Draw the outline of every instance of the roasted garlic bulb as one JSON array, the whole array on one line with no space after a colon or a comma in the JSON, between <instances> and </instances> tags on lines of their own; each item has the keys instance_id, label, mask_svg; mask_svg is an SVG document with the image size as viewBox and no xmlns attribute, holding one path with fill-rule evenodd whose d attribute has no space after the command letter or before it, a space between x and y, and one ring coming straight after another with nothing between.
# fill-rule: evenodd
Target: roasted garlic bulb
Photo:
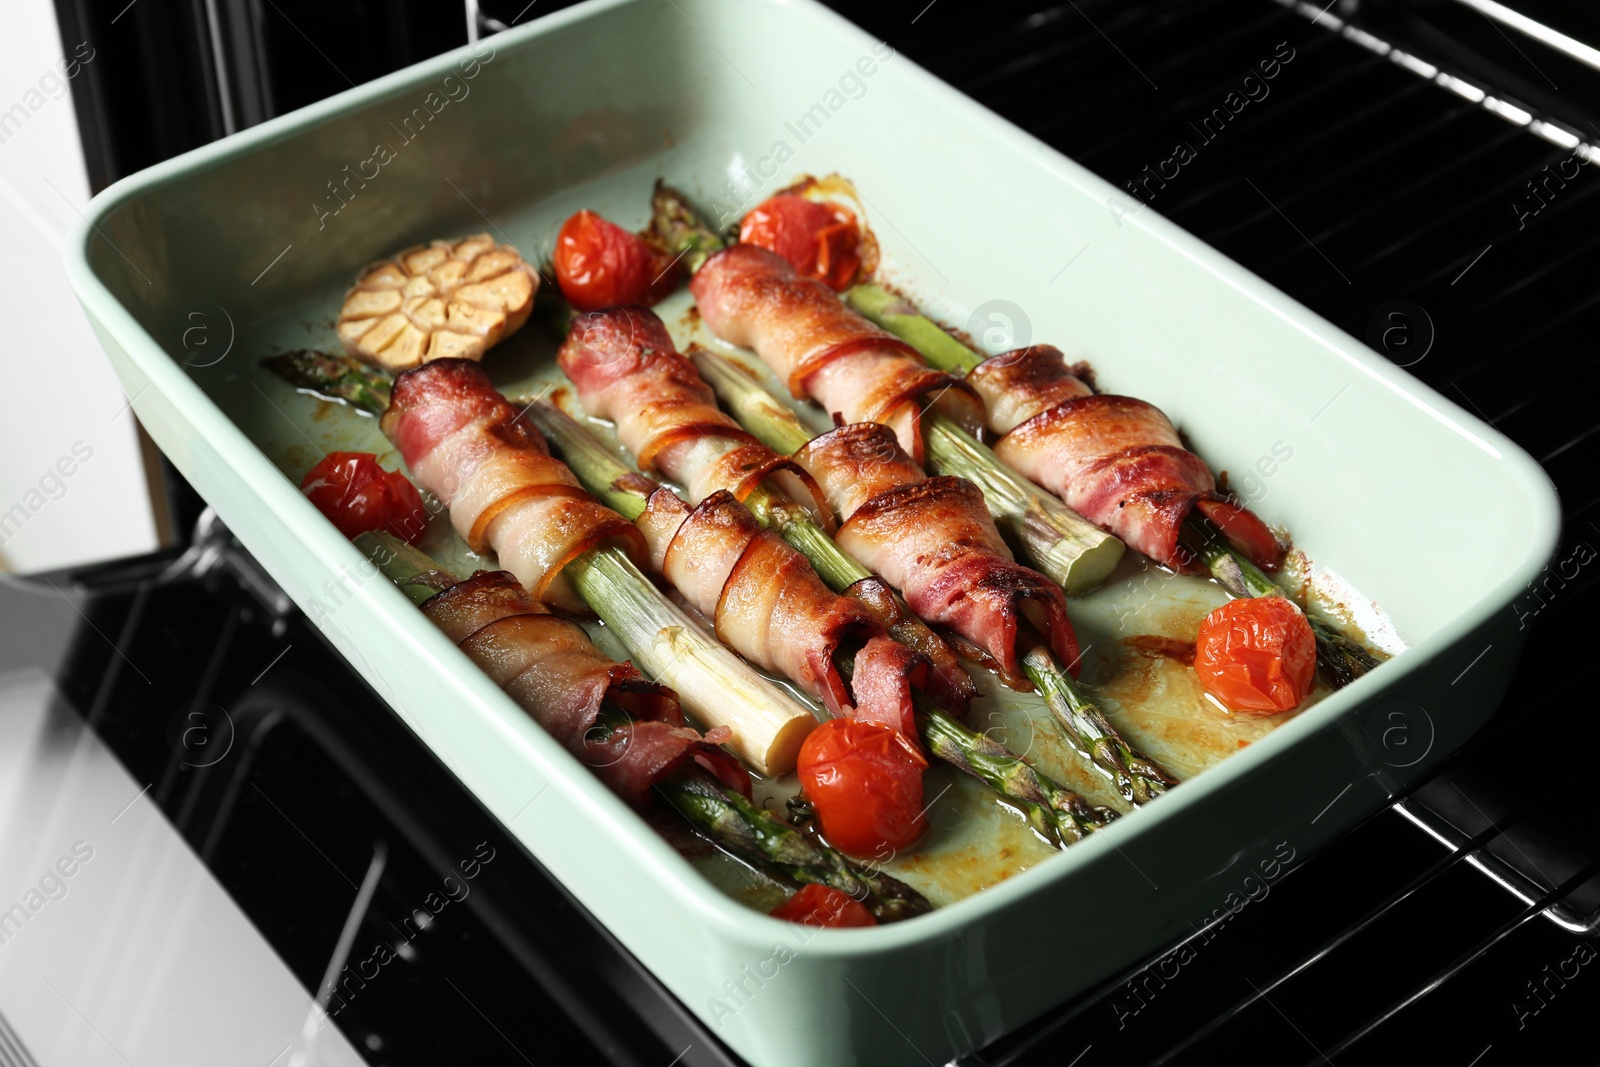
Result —
<instances>
[{"instance_id":1,"label":"roasted garlic bulb","mask_svg":"<svg viewBox=\"0 0 1600 1067\"><path fill-rule=\"evenodd\" d=\"M521 327L530 313L539 279L537 273L514 249L498 244L486 233L451 242L442 240L407 250L365 268L345 298L336 330L347 352L360 359L396 372L439 358L481 359L485 351Z\"/></svg>"}]
</instances>

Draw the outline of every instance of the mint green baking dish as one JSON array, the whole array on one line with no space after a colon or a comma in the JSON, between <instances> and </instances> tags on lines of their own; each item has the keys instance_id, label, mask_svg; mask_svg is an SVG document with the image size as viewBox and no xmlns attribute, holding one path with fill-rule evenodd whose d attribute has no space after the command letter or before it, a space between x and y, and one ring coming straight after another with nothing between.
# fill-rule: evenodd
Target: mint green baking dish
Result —
<instances>
[{"instance_id":1,"label":"mint green baking dish","mask_svg":"<svg viewBox=\"0 0 1600 1067\"><path fill-rule=\"evenodd\" d=\"M1543 565L1558 536L1558 502L1541 469L1505 438L1307 310L1086 171L968 100L809 0L598 0L406 70L143 172L101 193L67 247L67 272L145 428L259 560L426 743L534 855L738 1053L763 1067L944 1062L1018 1025L1184 933L1242 892L1246 877L1287 843L1303 856L1385 803L1478 729L1502 697L1523 637L1509 605ZM1294 451L1259 510L1385 611L1408 650L1157 803L1065 853L926 917L892 927L811 935L730 901L536 727L323 521L265 450L267 440L318 432L276 409L254 363L280 348L332 344L328 321L354 270L371 259L433 237L486 229L530 252L548 249L557 223L579 205L635 220L650 180L661 174L731 216L798 173L846 172L866 194L894 276L952 322L993 297L1024 307L1034 333L1096 362L1103 383L1161 404L1217 469L1244 470L1282 441Z\"/></svg>"}]
</instances>

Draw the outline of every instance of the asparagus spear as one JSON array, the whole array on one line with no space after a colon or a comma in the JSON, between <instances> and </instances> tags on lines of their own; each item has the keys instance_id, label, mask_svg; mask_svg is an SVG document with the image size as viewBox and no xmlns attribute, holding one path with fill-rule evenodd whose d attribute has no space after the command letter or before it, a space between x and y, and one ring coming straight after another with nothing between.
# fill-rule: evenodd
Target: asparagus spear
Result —
<instances>
[{"instance_id":1,"label":"asparagus spear","mask_svg":"<svg viewBox=\"0 0 1600 1067\"><path fill-rule=\"evenodd\" d=\"M811 713L774 687L743 660L710 637L664 596L620 548L590 550L567 565L563 573L569 575L578 592L626 647L632 660L649 674L680 692L681 699L704 723L733 725L735 734L729 746L762 774L777 776L792 771L800 745L817 722Z\"/></svg>"},{"instance_id":2,"label":"asparagus spear","mask_svg":"<svg viewBox=\"0 0 1600 1067\"><path fill-rule=\"evenodd\" d=\"M856 866L835 850L812 839L722 783L697 765L655 786L661 796L713 843L788 885L815 883L834 887L863 902L881 923L907 918L932 910L930 903L916 891L886 874ZM456 578L420 551L384 531L358 535L354 543L418 606L457 583ZM596 729L610 731L630 721L622 709L606 706Z\"/></svg>"},{"instance_id":3,"label":"asparagus spear","mask_svg":"<svg viewBox=\"0 0 1600 1067\"><path fill-rule=\"evenodd\" d=\"M1066 505L1014 471L988 448L943 414L931 410L924 415L925 440L931 469L968 478L983 490L993 513L1020 540L1032 563L1074 595L1099 584L1117 566L1125 548L1121 541L1095 526ZM844 301L865 317L911 344L935 368L963 375L982 361L979 356L888 289L863 283L841 294Z\"/></svg>"},{"instance_id":4,"label":"asparagus spear","mask_svg":"<svg viewBox=\"0 0 1600 1067\"><path fill-rule=\"evenodd\" d=\"M871 283L861 283L842 293L842 299L865 317L909 343L934 367L949 372L964 375L980 364L984 358L931 320L922 315L918 309L896 293Z\"/></svg>"},{"instance_id":5,"label":"asparagus spear","mask_svg":"<svg viewBox=\"0 0 1600 1067\"><path fill-rule=\"evenodd\" d=\"M1122 738L1101 711L1082 697L1069 675L1046 647L1032 649L1023 659L1024 669L1072 740L1096 766L1109 775L1124 798L1136 804L1146 803L1175 784L1175 779L1151 759L1138 753ZM809 441L811 435L792 412L723 356L698 348L689 355L718 396L744 427L775 451L791 455Z\"/></svg>"},{"instance_id":6,"label":"asparagus spear","mask_svg":"<svg viewBox=\"0 0 1600 1067\"><path fill-rule=\"evenodd\" d=\"M699 830L725 850L781 880L798 884L813 883L831 886L862 902L880 923L910 918L932 910L932 906L921 894L904 883L868 865L854 865L840 853L782 821L735 790L727 788L704 771L659 783L657 788L674 807Z\"/></svg>"},{"instance_id":7,"label":"asparagus spear","mask_svg":"<svg viewBox=\"0 0 1600 1067\"><path fill-rule=\"evenodd\" d=\"M324 353L311 350L297 350L262 359L262 365L298 387L325 397L341 400L360 410L379 416L388 407L393 379L387 372L370 366L347 355Z\"/></svg>"},{"instance_id":8,"label":"asparagus spear","mask_svg":"<svg viewBox=\"0 0 1600 1067\"><path fill-rule=\"evenodd\" d=\"M921 694L914 695L919 732L930 751L958 769L984 782L1024 814L1033 830L1058 848L1074 842L1112 818L1113 812L1092 807L1082 796L1057 784L1008 749L960 723ZM644 512L653 483L622 464L581 425L554 406L542 401L532 404L527 411L586 487L611 508L635 521ZM839 550L830 537L797 505L768 488L760 487L744 501L760 521L769 526L774 513L784 513L789 532L783 535L817 566L818 572L834 591L845 593L870 572ZM841 656L836 662L846 680L853 674L853 657Z\"/></svg>"},{"instance_id":9,"label":"asparagus spear","mask_svg":"<svg viewBox=\"0 0 1600 1067\"><path fill-rule=\"evenodd\" d=\"M950 716L919 702L917 721L922 740L932 754L961 771L980 780L1023 813L1033 831L1060 849L1105 826L1117 813L1105 808L1092 806L1082 796L1058 784L1003 745L970 728Z\"/></svg>"},{"instance_id":10,"label":"asparagus spear","mask_svg":"<svg viewBox=\"0 0 1600 1067\"><path fill-rule=\"evenodd\" d=\"M846 292L843 299L862 314L913 345L934 367L963 375L982 363L984 357L958 340L901 297L880 286L863 283ZM1184 542L1222 585L1237 597L1282 596L1296 599L1230 545L1207 520L1193 516L1185 523ZM1374 668L1380 661L1369 650L1311 611L1305 610L1317 642L1318 659L1331 685L1337 689ZM930 452L935 443L930 434ZM1309 606L1296 600L1304 610Z\"/></svg>"},{"instance_id":11,"label":"asparagus spear","mask_svg":"<svg viewBox=\"0 0 1600 1067\"><path fill-rule=\"evenodd\" d=\"M923 426L928 466L934 473L963 477L979 486L991 511L1002 526L1020 544L1029 562L1073 595L1084 593L1104 582L1120 561L1126 548L1121 540L1092 525L1055 497L1013 471L993 451L940 412L924 411Z\"/></svg>"},{"instance_id":12,"label":"asparagus spear","mask_svg":"<svg viewBox=\"0 0 1600 1067\"><path fill-rule=\"evenodd\" d=\"M1093 588L1105 580L1120 560L1125 548L1120 540L1092 524L1055 498L1011 470L994 453L947 416L929 408L923 416L928 465L934 473L965 477L979 487L998 522L1021 544L1031 563L1073 596ZM671 251L683 253L692 272L725 243L705 225L684 195L658 180L652 200L652 230ZM930 322L922 320L952 344L960 345Z\"/></svg>"}]
</instances>

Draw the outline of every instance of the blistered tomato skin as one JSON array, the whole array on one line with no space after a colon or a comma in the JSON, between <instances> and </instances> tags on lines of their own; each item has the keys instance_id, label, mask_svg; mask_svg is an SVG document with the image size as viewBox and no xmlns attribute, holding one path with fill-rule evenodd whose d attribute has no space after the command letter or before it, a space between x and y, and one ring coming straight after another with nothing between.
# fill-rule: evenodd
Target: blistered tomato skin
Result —
<instances>
[{"instance_id":1,"label":"blistered tomato skin","mask_svg":"<svg viewBox=\"0 0 1600 1067\"><path fill-rule=\"evenodd\" d=\"M332 452L310 470L301 483L301 491L348 539L365 532L384 530L410 543L419 542L427 529L429 515L417 490L403 475L382 469L373 453Z\"/></svg>"},{"instance_id":2,"label":"blistered tomato skin","mask_svg":"<svg viewBox=\"0 0 1600 1067\"><path fill-rule=\"evenodd\" d=\"M558 234L553 263L561 293L577 309L584 312L631 304L652 305L677 287L681 272L671 258L653 248L644 239L585 209L568 218Z\"/></svg>"},{"instance_id":3,"label":"blistered tomato skin","mask_svg":"<svg viewBox=\"0 0 1600 1067\"><path fill-rule=\"evenodd\" d=\"M859 270L860 228L854 215L844 208L813 201L795 193L782 193L763 202L746 215L741 224L740 241L765 248L789 262L800 274L821 280L840 292L852 284Z\"/></svg>"},{"instance_id":4,"label":"blistered tomato skin","mask_svg":"<svg viewBox=\"0 0 1600 1067\"><path fill-rule=\"evenodd\" d=\"M785 903L769 913L777 918L817 927L841 928L875 926L877 922L866 907L839 889L815 884L806 884Z\"/></svg>"},{"instance_id":5,"label":"blistered tomato skin","mask_svg":"<svg viewBox=\"0 0 1600 1067\"><path fill-rule=\"evenodd\" d=\"M1208 691L1231 710L1271 713L1293 710L1310 692L1314 684L1316 661L1316 640L1303 613L1283 596L1233 599L1210 613L1200 624L1194 665L1197 676Z\"/></svg>"},{"instance_id":6,"label":"blistered tomato skin","mask_svg":"<svg viewBox=\"0 0 1600 1067\"><path fill-rule=\"evenodd\" d=\"M802 791L813 804L825 839L844 853L883 858L914 843L926 829L922 776L928 761L894 729L873 723L836 719L822 724L807 737L799 754L798 773Z\"/></svg>"}]
</instances>

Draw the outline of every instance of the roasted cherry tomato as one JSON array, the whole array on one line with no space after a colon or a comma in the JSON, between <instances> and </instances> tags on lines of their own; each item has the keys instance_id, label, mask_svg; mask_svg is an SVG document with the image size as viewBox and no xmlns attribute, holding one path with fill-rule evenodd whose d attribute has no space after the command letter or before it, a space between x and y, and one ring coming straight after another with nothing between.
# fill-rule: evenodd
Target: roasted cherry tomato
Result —
<instances>
[{"instance_id":1,"label":"roasted cherry tomato","mask_svg":"<svg viewBox=\"0 0 1600 1067\"><path fill-rule=\"evenodd\" d=\"M1273 596L1232 600L1210 613L1200 624L1193 667L1205 688L1231 709L1274 713L1294 709L1313 687L1316 659L1315 637L1305 616L1286 598Z\"/></svg>"},{"instance_id":2,"label":"roasted cherry tomato","mask_svg":"<svg viewBox=\"0 0 1600 1067\"><path fill-rule=\"evenodd\" d=\"M402 475L382 469L373 453L333 452L311 469L301 483L301 490L322 513L347 537L383 529L411 543L419 541L427 527L429 515L416 488Z\"/></svg>"},{"instance_id":3,"label":"roasted cherry tomato","mask_svg":"<svg viewBox=\"0 0 1600 1067\"><path fill-rule=\"evenodd\" d=\"M553 264L562 293L573 306L584 312L628 304L653 304L677 287L682 268L669 256L652 247L642 236L625 230L593 212L582 209L565 221L558 235Z\"/></svg>"},{"instance_id":4,"label":"roasted cherry tomato","mask_svg":"<svg viewBox=\"0 0 1600 1067\"><path fill-rule=\"evenodd\" d=\"M744 217L741 225L740 241L763 247L785 259L801 274L820 279L836 290L842 291L851 285L860 267L859 248L861 237L859 225L853 213L839 206L815 202L795 193L781 193L760 204Z\"/></svg>"},{"instance_id":5,"label":"roasted cherry tomato","mask_svg":"<svg viewBox=\"0 0 1600 1067\"><path fill-rule=\"evenodd\" d=\"M775 917L789 921L819 927L833 927L837 928L875 926L877 922L866 907L839 889L816 884L807 884L771 913Z\"/></svg>"},{"instance_id":6,"label":"roasted cherry tomato","mask_svg":"<svg viewBox=\"0 0 1600 1067\"><path fill-rule=\"evenodd\" d=\"M926 828L921 775L928 763L896 730L876 723L836 719L824 723L805 739L797 761L801 788L814 807L824 835L839 850L860 856L885 856L914 842Z\"/></svg>"}]
</instances>

